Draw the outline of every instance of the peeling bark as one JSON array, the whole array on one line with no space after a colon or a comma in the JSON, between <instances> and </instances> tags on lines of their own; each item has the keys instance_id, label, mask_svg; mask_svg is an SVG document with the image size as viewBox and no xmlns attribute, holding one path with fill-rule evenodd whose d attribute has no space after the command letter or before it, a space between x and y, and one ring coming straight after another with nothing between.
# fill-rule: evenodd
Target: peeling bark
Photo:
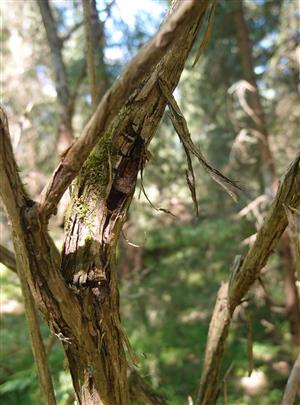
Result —
<instances>
[{"instance_id":1,"label":"peeling bark","mask_svg":"<svg viewBox=\"0 0 300 405\"><path fill-rule=\"evenodd\" d=\"M278 243L288 223L285 212L284 206L289 206L296 209L300 206L300 155L298 155L290 167L276 195L262 226L258 232L254 243L245 256L240 262L230 281L229 286L226 284L220 289L212 317L206 349L204 362L196 404L202 405L211 404L215 404L219 393L218 386L219 373L224 349L224 344L229 332L230 323L235 310L241 303L243 299L255 281L259 276L260 272L265 265L271 253Z\"/></svg>"},{"instance_id":2,"label":"peeling bark","mask_svg":"<svg viewBox=\"0 0 300 405\"><path fill-rule=\"evenodd\" d=\"M100 352L105 368L97 370L98 375L90 376L88 381L81 377L77 392L78 397L83 391L90 399L93 392L99 392L101 398L107 398L107 403L122 404L129 404L129 393L127 375L128 364L123 347L125 345L133 363L137 364L137 360L121 324L119 310L119 296L115 268L116 245L134 192L138 172L145 163L146 151L162 116L166 101L157 82L160 77L167 81L172 90L178 82L184 63L197 32L202 13L195 15L193 24L190 19L190 26L186 26L174 45L167 52L149 77L145 79L125 104L81 170L72 197L71 215L68 219L68 228L63 252L62 269L65 280L74 290L80 300L82 315L88 319L90 332L94 337L94 353ZM97 356L88 363L86 358L79 369L96 368ZM70 346L67 353L70 362L76 356ZM78 376L73 377L78 380Z\"/></svg>"},{"instance_id":3,"label":"peeling bark","mask_svg":"<svg viewBox=\"0 0 300 405\"><path fill-rule=\"evenodd\" d=\"M19 215L19 208L28 198L25 194L18 175L16 172L16 167L10 142L6 117L0 106L0 153L1 157L0 168L0 176L1 180L0 195L15 226L13 232L13 236L15 248L19 253L16 258L10 251L1 246L0 253L0 260L19 275L26 317L30 336L31 346L37 369L37 373L41 394L47 405L55 405L56 403L51 377L47 362L46 352L40 331L34 301L28 283L27 275L25 266L28 266L28 259L25 252L24 239L21 241L17 236L21 237L21 232L17 231L22 227ZM4 160L8 159L5 163Z\"/></svg>"},{"instance_id":4,"label":"peeling bark","mask_svg":"<svg viewBox=\"0 0 300 405\"><path fill-rule=\"evenodd\" d=\"M122 76L106 94L78 140L67 150L38 203L31 200L21 182L12 150L5 113L1 112L0 173L1 178L0 193L12 223L15 251L20 270L28 283L35 301L52 331L62 343L68 360L77 402L81 404L130 404L127 374L128 366L124 348L124 343L134 364L138 362L121 325L119 310L119 296L115 268L116 245L134 192L138 172L145 163L146 151L163 114L166 101L159 88L158 81L161 77L173 92L177 84L187 58L210 0L184 2L176 1L172 7L172 12L165 21L156 37L134 58ZM66 238L61 258L47 232L47 223L63 193L78 174L72 195L72 203L66 226Z\"/></svg>"}]
</instances>

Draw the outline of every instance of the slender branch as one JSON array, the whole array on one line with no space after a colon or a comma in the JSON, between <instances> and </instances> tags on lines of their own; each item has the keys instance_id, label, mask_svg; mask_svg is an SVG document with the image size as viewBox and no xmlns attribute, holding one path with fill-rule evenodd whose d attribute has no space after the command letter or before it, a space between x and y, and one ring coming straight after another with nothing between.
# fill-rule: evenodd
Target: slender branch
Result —
<instances>
[{"instance_id":1,"label":"slender branch","mask_svg":"<svg viewBox=\"0 0 300 405\"><path fill-rule=\"evenodd\" d=\"M112 0L111 2L107 4L103 10L101 10L101 12L105 12L107 13L107 17L108 19L111 15L111 12L112 8L116 2L116 0Z\"/></svg>"},{"instance_id":2,"label":"slender branch","mask_svg":"<svg viewBox=\"0 0 300 405\"><path fill-rule=\"evenodd\" d=\"M300 387L300 354L299 354L294 364L291 372L288 379L283 397L282 404L283 405L293 405L296 397L297 392Z\"/></svg>"},{"instance_id":3,"label":"slender branch","mask_svg":"<svg viewBox=\"0 0 300 405\"><path fill-rule=\"evenodd\" d=\"M87 53L87 68L89 80L90 88L90 92L92 100L92 108L95 112L97 105L97 93L96 76L95 53L95 45L93 40L91 18L91 9L90 0L82 0L84 16L84 20L85 34Z\"/></svg>"},{"instance_id":4,"label":"slender branch","mask_svg":"<svg viewBox=\"0 0 300 405\"><path fill-rule=\"evenodd\" d=\"M71 28L70 29L65 35L60 37L60 38L63 43L70 39L70 38L73 34L75 32L82 26L83 22L81 21L77 23Z\"/></svg>"},{"instance_id":5,"label":"slender branch","mask_svg":"<svg viewBox=\"0 0 300 405\"><path fill-rule=\"evenodd\" d=\"M0 246L0 263L4 264L5 266L11 270L16 273L17 272L17 268L16 261L14 253L5 247L1 245Z\"/></svg>"},{"instance_id":6,"label":"slender branch","mask_svg":"<svg viewBox=\"0 0 300 405\"><path fill-rule=\"evenodd\" d=\"M300 236L296 217L296 213L289 207L285 207L285 209L288 221L288 228L291 244L291 248L293 252L294 259L296 267L297 275L298 282L300 282Z\"/></svg>"},{"instance_id":7,"label":"slender branch","mask_svg":"<svg viewBox=\"0 0 300 405\"><path fill-rule=\"evenodd\" d=\"M256 240L244 258L240 262L234 273L231 277L229 289L227 284L221 287L214 310L211 322L206 349L204 362L197 401L196 404L200 404L215 403L218 394L216 388L218 384L219 373L225 341L228 335L231 319L235 309L240 303L255 281L259 276L260 272L265 265L270 255L280 239L287 225L287 219L284 206L289 206L295 209L300 206L300 153L298 155L288 170L270 208L269 213L257 234ZM217 317L218 322L214 321Z\"/></svg>"},{"instance_id":8,"label":"slender branch","mask_svg":"<svg viewBox=\"0 0 300 405\"><path fill-rule=\"evenodd\" d=\"M23 296L25 312L28 325L32 351L34 356L38 377L41 395L45 400L47 405L55 405L56 403L54 391L50 371L48 367L47 355L41 334L36 309L31 292L25 277L22 271L18 271L21 283L22 295ZM21 263L17 260L17 267L20 268Z\"/></svg>"},{"instance_id":9,"label":"slender branch","mask_svg":"<svg viewBox=\"0 0 300 405\"><path fill-rule=\"evenodd\" d=\"M15 254L0 244L0 262L2 263L20 277L21 287L26 317L31 341L31 347L34 355L35 363L37 367L40 390L47 404L56 404L54 391L50 372L48 366L47 357L44 343L40 331L39 324L34 302L28 284L22 275L17 270L17 264Z\"/></svg>"},{"instance_id":10,"label":"slender branch","mask_svg":"<svg viewBox=\"0 0 300 405\"><path fill-rule=\"evenodd\" d=\"M110 90L106 92L95 112L86 126L78 140L71 146L54 172L51 178L40 196L40 209L46 220L55 213L57 204L65 191L77 174L93 148L103 135L115 116L117 115L124 103L133 93L138 86L149 74L155 65L167 51L170 46L184 28L186 23L195 15L205 11L208 1L200 2L197 0L188 0L190 1L180 2L176 10L168 17L155 37L145 46L140 51L127 67L119 79L115 83Z\"/></svg>"},{"instance_id":11,"label":"slender branch","mask_svg":"<svg viewBox=\"0 0 300 405\"><path fill-rule=\"evenodd\" d=\"M40 387L42 395L45 397L47 404L52 405L56 403L50 374L47 363L47 359L45 349L40 332L37 317L33 300L28 284L21 257L15 259L14 255L5 248L1 246L1 256L10 267L16 269L20 279L24 302L25 312L28 324L31 341L32 350L37 368ZM7 209L12 222L16 222L18 217L18 210L28 199L20 179L15 162L10 141L7 118L4 110L0 107L0 176L1 180L0 185L0 194ZM19 243L16 233L14 231L14 246L18 245ZM9 176L13 187L7 182Z\"/></svg>"},{"instance_id":12,"label":"slender branch","mask_svg":"<svg viewBox=\"0 0 300 405\"><path fill-rule=\"evenodd\" d=\"M129 370L129 384L130 398L133 403L143 405L141 404L154 405L162 405L167 403L165 399L154 391L148 383L139 375L137 371L133 370Z\"/></svg>"},{"instance_id":13,"label":"slender branch","mask_svg":"<svg viewBox=\"0 0 300 405\"><path fill-rule=\"evenodd\" d=\"M41 222L36 204L27 194L20 178L12 149L6 113L0 106L0 195L12 223L14 239L14 247L17 258L22 261L22 265L17 266L29 285L35 301L47 322L54 333L61 333L63 328L69 333L69 327L74 321L74 312L76 312L76 326L75 331L79 334L77 327L81 322L79 305L76 299L70 292L60 272L60 263L61 259L53 241L49 236L47 229ZM68 311L67 301L73 308L73 314ZM59 331L57 325L61 325Z\"/></svg>"}]
</instances>

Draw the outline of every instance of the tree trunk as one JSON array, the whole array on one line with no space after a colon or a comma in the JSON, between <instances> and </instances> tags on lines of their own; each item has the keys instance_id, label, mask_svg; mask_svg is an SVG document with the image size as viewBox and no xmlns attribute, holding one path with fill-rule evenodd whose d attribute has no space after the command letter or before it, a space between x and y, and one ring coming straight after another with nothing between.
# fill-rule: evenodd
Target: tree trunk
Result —
<instances>
[{"instance_id":1,"label":"tree trunk","mask_svg":"<svg viewBox=\"0 0 300 405\"><path fill-rule=\"evenodd\" d=\"M62 269L65 280L76 291L84 318L88 320L88 328L94 342L93 355L86 356L86 350L81 353L80 373L88 374L88 370L95 370L86 378L80 377L77 392L78 397L82 391L89 398L97 391L101 398L107 398L105 403L122 404L129 403L127 376L128 365L123 347L124 342L133 363L137 363L135 355L131 348L127 337L121 325L119 310L119 295L116 277L115 264L116 248L120 233L134 192L137 176L145 161L147 147L162 116L166 101L153 80L161 77L168 81L172 90L177 85L186 58L198 28L200 13L192 26L185 29L185 33L177 41L175 46L165 56L150 77L146 79L138 92L129 99L85 164L80 174L72 196L71 214L67 221L67 234L63 252ZM78 355L78 351L69 346L67 352L70 364ZM72 373L73 379L78 381L78 377ZM99 351L102 362L99 362Z\"/></svg>"},{"instance_id":2,"label":"tree trunk","mask_svg":"<svg viewBox=\"0 0 300 405\"><path fill-rule=\"evenodd\" d=\"M67 356L76 397L78 404L129 404L129 392L127 376L128 366L124 348L124 342L134 364L136 359L120 321L119 306L119 296L115 268L116 246L134 191L138 173L145 163L147 147L153 136L165 109L166 99L159 86L159 78L173 91L179 80L186 59L195 39L210 0L186 2L175 1L170 14L153 40L142 49L112 88L102 99L96 111L80 137L66 152L37 204L29 198L21 182L13 155L5 113L1 111L0 173L1 179L0 192L13 226L15 252L23 275L27 280L34 298L54 334L61 340ZM71 208L66 225L66 237L62 260L46 230L50 215L54 213L59 200L79 171L79 175L73 187Z\"/></svg>"},{"instance_id":3,"label":"tree trunk","mask_svg":"<svg viewBox=\"0 0 300 405\"><path fill-rule=\"evenodd\" d=\"M259 133L261 137L259 141L259 149L261 161L261 167L263 179L264 191L266 195L274 195L278 186L279 180L276 174L274 159L270 146L269 137L260 95L255 75L252 54L252 46L246 21L244 14L243 1L236 1L234 8L234 19L238 37L238 42L244 74L246 79L253 87L254 91L250 93L250 104L253 111L252 120L255 128ZM279 260L284 274L285 296L285 304L290 325L290 329L293 343L298 347L300 344L300 303L296 287L295 271L292 252L288 235L284 234L279 245Z\"/></svg>"}]
</instances>

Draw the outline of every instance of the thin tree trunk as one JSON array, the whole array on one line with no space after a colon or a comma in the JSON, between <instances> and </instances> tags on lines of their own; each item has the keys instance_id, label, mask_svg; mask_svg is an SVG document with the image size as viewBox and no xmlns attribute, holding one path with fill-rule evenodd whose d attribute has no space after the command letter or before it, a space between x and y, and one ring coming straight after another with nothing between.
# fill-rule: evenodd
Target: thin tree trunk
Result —
<instances>
[{"instance_id":1,"label":"thin tree trunk","mask_svg":"<svg viewBox=\"0 0 300 405\"><path fill-rule=\"evenodd\" d=\"M58 141L59 153L63 152L70 144L73 140L73 130L72 125L73 107L70 102L70 91L67 78L67 73L62 54L63 45L63 41L59 36L57 30L56 23L53 16L50 5L48 0L37 0L38 5L46 32L47 38L51 53L54 73L54 81L58 100L61 108L59 128L58 129Z\"/></svg>"},{"instance_id":2,"label":"thin tree trunk","mask_svg":"<svg viewBox=\"0 0 300 405\"><path fill-rule=\"evenodd\" d=\"M91 19L91 0L82 0L83 9L84 15L85 37L85 41L87 53L87 68L90 87L90 93L92 101L92 108L94 112L97 105L97 93L96 76L95 53L95 44L93 40L92 26Z\"/></svg>"},{"instance_id":3,"label":"thin tree trunk","mask_svg":"<svg viewBox=\"0 0 300 405\"><path fill-rule=\"evenodd\" d=\"M115 267L116 248L119 237L134 191L138 173L144 163L147 147L162 116L166 101L155 83L159 77L167 79L172 90L179 79L183 66L198 29L200 12L191 24L184 29L184 33L169 51L155 70L139 90L137 94L129 99L87 161L81 171L72 199L71 215L68 219L68 229L63 252L62 269L65 280L76 290L84 315L89 321L90 334L94 336L93 356L89 360L85 357L73 376L73 381L80 381L77 390L78 397L83 391L86 398L92 398L96 391L107 403L120 404L129 404L129 394L127 376L128 365L123 346L125 345L133 363L137 365L137 360L121 324L119 310L119 295ZM88 367L95 370L99 363L97 354L100 350L103 368L99 368L89 379L83 378ZM78 358L78 353L71 345L67 351L70 364L74 358Z\"/></svg>"},{"instance_id":4,"label":"thin tree trunk","mask_svg":"<svg viewBox=\"0 0 300 405\"><path fill-rule=\"evenodd\" d=\"M246 79L253 87L254 91L250 93L250 104L253 111L252 119L255 129L260 133L259 146L261 165L261 169L263 178L264 192L267 195L274 195L277 189L279 180L276 174L274 159L270 146L268 131L259 91L255 75L254 68L252 46L246 21L244 14L243 1L241 0L234 3L234 19L238 37L238 42L244 74ZM300 347L300 303L295 283L296 283L294 263L288 235L284 234L279 245L279 259L283 272L285 288L285 304L289 321L293 344Z\"/></svg>"},{"instance_id":5,"label":"thin tree trunk","mask_svg":"<svg viewBox=\"0 0 300 405\"><path fill-rule=\"evenodd\" d=\"M111 89L102 99L97 109L81 135L67 151L40 198L40 203L36 203L29 198L20 179L11 146L7 122L2 121L0 151L0 192L12 223L16 256L20 262L20 268L29 285L34 298L54 334L60 339L66 352L78 404L129 404L129 391L127 377L128 366L124 348L124 343L132 360L136 362L134 354L120 322L118 289L115 270L116 244L134 192L138 172L145 162L146 149L153 136L165 109L166 100L159 86L160 77L172 92L176 87L186 59L195 39L210 0L185 2L177 1L172 5L172 11L152 41L140 51ZM62 260L48 234L47 225L50 215L55 212L58 202L66 189L79 172L72 197L72 209L68 219L67 231Z\"/></svg>"}]
</instances>

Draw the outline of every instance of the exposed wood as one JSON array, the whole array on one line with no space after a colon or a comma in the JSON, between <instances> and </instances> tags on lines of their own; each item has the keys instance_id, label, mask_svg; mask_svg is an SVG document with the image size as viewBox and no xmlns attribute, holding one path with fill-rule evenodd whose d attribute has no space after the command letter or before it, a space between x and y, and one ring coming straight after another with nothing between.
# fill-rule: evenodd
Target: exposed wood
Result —
<instances>
[{"instance_id":1,"label":"exposed wood","mask_svg":"<svg viewBox=\"0 0 300 405\"><path fill-rule=\"evenodd\" d=\"M134 191L138 173L145 163L147 147L153 136L165 109L166 100L158 84L159 77L169 84L171 92L178 82L186 59L197 33L203 14L202 7L189 18L189 24L183 24L177 38L152 70L151 74L141 83L137 80L136 87L108 129L83 166L80 172L72 194L72 205L67 223L67 232L63 251L62 268L64 278L76 293L82 308L83 317L89 320L89 332L95 337L94 346L88 348L94 354L89 361L89 365L94 371L87 381L84 377L87 367L87 360L70 345L66 353L74 371L73 380L78 382L76 389L78 401L89 401L98 394L104 402L118 404L129 404L129 390L127 378L128 362L125 355L124 345L132 363L136 365L137 359L121 324L119 310L119 295L115 267L116 248L119 237ZM104 369L99 369L99 351Z\"/></svg>"},{"instance_id":2,"label":"exposed wood","mask_svg":"<svg viewBox=\"0 0 300 405\"><path fill-rule=\"evenodd\" d=\"M284 204L296 209L300 204L300 153L291 165L281 184L262 226L258 232L254 243L240 263L230 283L230 287L226 294L226 285L222 286L220 290L213 314L207 346L197 400L196 404L215 404L218 393L217 388L220 368L224 347L224 343L227 337L232 316L236 308L241 302L255 281L259 276L260 272L265 265L271 253L278 243L287 225L287 218L285 213ZM218 318L218 322L214 321Z\"/></svg>"},{"instance_id":3,"label":"exposed wood","mask_svg":"<svg viewBox=\"0 0 300 405\"><path fill-rule=\"evenodd\" d=\"M142 405L147 404L152 405L161 404L165 404L166 402L162 396L156 393L146 381L141 377L137 371L132 368L129 368L128 371L129 376L128 379L130 399L136 403ZM18 274L17 272L16 261L14 253L9 250L0 244L0 262L14 272ZM43 349L41 349L37 343L37 347L40 353L43 353ZM34 307L34 303L31 297L31 301ZM33 341L36 342L37 338ZM36 328L33 329L36 330Z\"/></svg>"},{"instance_id":4,"label":"exposed wood","mask_svg":"<svg viewBox=\"0 0 300 405\"><path fill-rule=\"evenodd\" d=\"M160 60L167 52L176 39L193 20L195 15L201 15L207 8L207 1L200 2L196 0L190 0L183 2L177 2L177 7L174 13L168 16L158 33L147 45L142 48L129 64L119 79L103 97L98 106L94 114L87 124L78 140L71 146L58 166L52 176L42 193L40 199L40 210L46 219L55 213L57 204L65 191L77 174L94 147L103 136L111 124L114 117L119 113L121 108L130 95L134 96L134 93ZM155 79L152 79L152 85L155 86ZM147 97L146 93L143 97Z\"/></svg>"},{"instance_id":5,"label":"exposed wood","mask_svg":"<svg viewBox=\"0 0 300 405\"><path fill-rule=\"evenodd\" d=\"M13 227L14 243L18 266L29 285L34 298L51 330L63 344L68 360L77 402L81 404L129 404L129 390L127 378L128 362L125 355L124 344L134 364L137 360L119 320L119 296L115 271L115 252L118 239L134 190L138 172L144 164L147 146L151 140L163 114L166 102L158 85L158 77L162 77L173 91L178 82L186 59L197 34L209 1L200 2L192 0L184 2L176 1L171 8L173 12L166 20L158 34L147 46L143 48L125 71L121 78L104 97L80 138L67 151L41 199L41 205L36 204L28 197L22 184L12 150L7 124L2 126L0 155L1 195ZM61 265L61 258L47 232L47 220L54 210L65 189L82 167L72 198L72 206ZM84 162L100 138L102 139L86 162Z\"/></svg>"}]
</instances>

